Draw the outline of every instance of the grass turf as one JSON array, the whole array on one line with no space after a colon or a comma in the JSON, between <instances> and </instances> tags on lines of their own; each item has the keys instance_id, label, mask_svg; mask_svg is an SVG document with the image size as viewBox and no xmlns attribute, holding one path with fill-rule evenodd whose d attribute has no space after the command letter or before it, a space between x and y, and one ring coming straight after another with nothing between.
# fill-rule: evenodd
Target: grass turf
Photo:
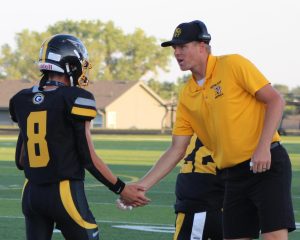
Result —
<instances>
[{"instance_id":1,"label":"grass turf","mask_svg":"<svg viewBox=\"0 0 300 240\"><path fill-rule=\"evenodd\" d=\"M173 209L173 204L175 199L174 192L175 180L179 169L175 168L167 177L149 191L148 195L152 200L151 204L145 207L136 209L129 212L125 211L121 211L115 208L115 201L117 196L109 191L92 177L87 173L85 184L86 188L86 192L91 208L100 228L102 239L146 240L161 239L165 240L172 239L172 231L175 216ZM120 176L127 181L133 181L144 175L168 146L171 140L170 136L157 136L99 135L93 137L94 143L98 153L109 165L115 174ZM20 200L21 191L24 179L23 173L17 170L13 162L14 156L14 149L16 142L16 136L0 136L0 239L25 239L24 219L22 214ZM283 137L283 143L289 152L293 166L293 184L292 189L296 220L300 224L300 137ZM295 240L300 238L300 225L296 231L290 234L289 239ZM58 240L64 239L60 233L53 233L53 239ZM129 226L136 229L128 229Z\"/></svg>"}]
</instances>

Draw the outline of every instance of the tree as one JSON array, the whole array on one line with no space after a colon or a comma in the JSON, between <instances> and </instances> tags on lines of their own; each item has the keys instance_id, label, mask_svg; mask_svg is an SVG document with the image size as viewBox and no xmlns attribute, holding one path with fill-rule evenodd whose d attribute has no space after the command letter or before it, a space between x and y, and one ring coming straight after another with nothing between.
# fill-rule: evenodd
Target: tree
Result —
<instances>
[{"instance_id":1,"label":"tree","mask_svg":"<svg viewBox=\"0 0 300 240\"><path fill-rule=\"evenodd\" d=\"M300 87L299 86L294 88L291 90L291 93L295 96L300 100Z\"/></svg>"},{"instance_id":2,"label":"tree","mask_svg":"<svg viewBox=\"0 0 300 240\"><path fill-rule=\"evenodd\" d=\"M273 87L284 96L288 94L289 93L289 89L287 85L279 84L274 84Z\"/></svg>"},{"instance_id":3,"label":"tree","mask_svg":"<svg viewBox=\"0 0 300 240\"><path fill-rule=\"evenodd\" d=\"M166 100L173 102L177 102L179 93L181 89L186 82L190 77L190 75L185 75L182 77L176 79L178 80L174 83L175 82L160 82L156 80L152 79L151 79L145 83L161 97Z\"/></svg>"},{"instance_id":4,"label":"tree","mask_svg":"<svg viewBox=\"0 0 300 240\"><path fill-rule=\"evenodd\" d=\"M3 79L12 79L16 80L23 79L38 79L40 76L40 72L38 71L36 63L38 59L38 54L41 42L49 36L47 33L29 32L27 29L16 35L17 47L15 51L7 44L3 45L1 48L0 63L2 67L2 71L6 74L1 74L0 77Z\"/></svg>"},{"instance_id":5,"label":"tree","mask_svg":"<svg viewBox=\"0 0 300 240\"><path fill-rule=\"evenodd\" d=\"M175 83L171 82L160 82L156 80L152 79L147 82L147 85L154 91L162 98L165 100L173 101L177 99L177 86Z\"/></svg>"},{"instance_id":6,"label":"tree","mask_svg":"<svg viewBox=\"0 0 300 240\"><path fill-rule=\"evenodd\" d=\"M0 54L0 62L1 66L0 78L5 79L22 79L35 80L40 78L40 74L35 64L38 59L38 53L42 42L47 38L52 35L60 33L65 33L75 35L83 41L88 50L93 68L90 72L89 76L91 80L139 80L145 75L150 72L156 75L158 69L167 70L167 66L172 52L162 50L154 37L149 37L140 29L136 29L132 34L125 34L121 29L116 27L112 21L104 23L99 20L93 21L84 20L80 21L65 20L67 21L60 21L48 27L46 31L41 33L24 30L16 35L16 49L14 50L8 45L2 46Z\"/></svg>"}]
</instances>

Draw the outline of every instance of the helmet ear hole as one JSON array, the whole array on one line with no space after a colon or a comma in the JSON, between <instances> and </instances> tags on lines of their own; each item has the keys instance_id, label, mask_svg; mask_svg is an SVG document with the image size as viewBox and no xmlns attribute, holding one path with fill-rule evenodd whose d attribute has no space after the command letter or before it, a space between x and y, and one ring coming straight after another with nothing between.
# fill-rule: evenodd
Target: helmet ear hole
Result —
<instances>
[{"instance_id":1,"label":"helmet ear hole","mask_svg":"<svg viewBox=\"0 0 300 240\"><path fill-rule=\"evenodd\" d=\"M78 68L74 65L70 64L70 70L71 72L75 72Z\"/></svg>"}]
</instances>

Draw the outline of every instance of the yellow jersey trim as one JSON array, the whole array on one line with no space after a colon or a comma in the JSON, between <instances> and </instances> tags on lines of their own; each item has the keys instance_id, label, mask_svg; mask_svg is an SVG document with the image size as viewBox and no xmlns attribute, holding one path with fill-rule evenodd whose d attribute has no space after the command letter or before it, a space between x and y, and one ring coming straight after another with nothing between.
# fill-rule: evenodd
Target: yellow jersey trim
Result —
<instances>
[{"instance_id":1,"label":"yellow jersey trim","mask_svg":"<svg viewBox=\"0 0 300 240\"><path fill-rule=\"evenodd\" d=\"M94 117L92 118L96 117L97 113L94 109L89 109L77 107L73 107L71 111L72 114L81 116Z\"/></svg>"},{"instance_id":2,"label":"yellow jersey trim","mask_svg":"<svg viewBox=\"0 0 300 240\"><path fill-rule=\"evenodd\" d=\"M191 139L188 147L186 151L186 155L183 162L184 162L181 167L180 173L188 174L189 173L198 173L211 174L216 175L216 163L212 162L203 163L203 158L212 156L211 155L211 153L204 145L203 146L201 140L201 147L197 146L197 136L194 134ZM193 159L191 159L192 157L193 155ZM186 159L189 158L189 160Z\"/></svg>"}]
</instances>

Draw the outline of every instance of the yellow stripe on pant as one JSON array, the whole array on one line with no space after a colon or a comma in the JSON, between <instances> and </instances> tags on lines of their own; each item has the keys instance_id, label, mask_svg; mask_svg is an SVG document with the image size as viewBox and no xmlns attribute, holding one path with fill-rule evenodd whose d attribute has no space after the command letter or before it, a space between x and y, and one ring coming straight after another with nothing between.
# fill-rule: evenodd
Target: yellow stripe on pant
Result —
<instances>
[{"instance_id":1,"label":"yellow stripe on pant","mask_svg":"<svg viewBox=\"0 0 300 240\"><path fill-rule=\"evenodd\" d=\"M82 218L80 214L77 210L72 197L70 186L70 182L67 180L60 182L60 187L59 185L60 190L60 194L63 205L66 210L70 216L77 224L86 229L93 229L98 227L96 224L87 222Z\"/></svg>"},{"instance_id":2,"label":"yellow stripe on pant","mask_svg":"<svg viewBox=\"0 0 300 240\"><path fill-rule=\"evenodd\" d=\"M28 179L26 177L25 180L22 190L21 199L23 199L23 196L25 188L26 187L28 183Z\"/></svg>"},{"instance_id":3,"label":"yellow stripe on pant","mask_svg":"<svg viewBox=\"0 0 300 240\"><path fill-rule=\"evenodd\" d=\"M185 214L183 213L179 213L177 214L176 223L176 227L173 240L177 240L178 238L179 233L182 227L183 221L184 223Z\"/></svg>"}]
</instances>

